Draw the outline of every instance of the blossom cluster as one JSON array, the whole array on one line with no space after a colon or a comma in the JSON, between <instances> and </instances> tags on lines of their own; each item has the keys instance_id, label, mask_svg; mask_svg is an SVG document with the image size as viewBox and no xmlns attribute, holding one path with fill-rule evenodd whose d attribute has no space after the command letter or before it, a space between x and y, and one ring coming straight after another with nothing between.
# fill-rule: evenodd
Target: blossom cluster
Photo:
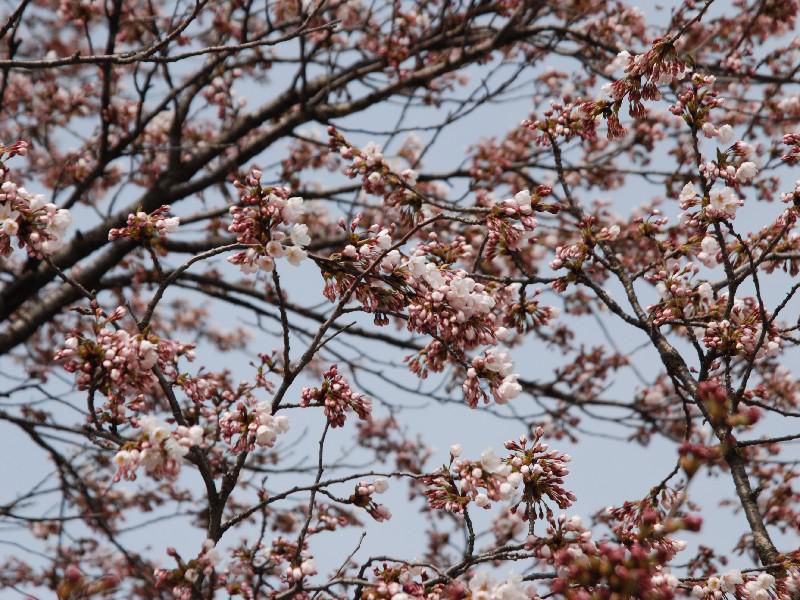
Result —
<instances>
[{"instance_id":1,"label":"blossom cluster","mask_svg":"<svg viewBox=\"0 0 800 600\"><path fill-rule=\"evenodd\" d=\"M546 524L545 536L528 536L525 546L543 563L553 563L556 555L563 548L572 547L573 551L578 550L589 553L594 552L596 543L592 540L592 532L584 523L582 518L577 515L569 516L565 513L561 513Z\"/></svg>"},{"instance_id":2,"label":"blossom cluster","mask_svg":"<svg viewBox=\"0 0 800 600\"><path fill-rule=\"evenodd\" d=\"M800 161L800 134L796 133L786 134L783 139L783 143L790 147L787 153L781 157L781 160L785 162L789 165L793 165Z\"/></svg>"},{"instance_id":3,"label":"blossom cluster","mask_svg":"<svg viewBox=\"0 0 800 600\"><path fill-rule=\"evenodd\" d=\"M678 539L672 535L680 531L699 531L702 525L702 518L696 514L687 514L681 510L687 498L684 491L665 487L656 490L643 499L631 502L627 501L620 506L607 508L596 515L596 520L607 524L617 541L628 545L637 543L644 549L658 551L665 561L671 559L679 552L685 549L687 544L684 540Z\"/></svg>"},{"instance_id":4,"label":"blossom cluster","mask_svg":"<svg viewBox=\"0 0 800 600\"><path fill-rule=\"evenodd\" d=\"M696 256L699 261L703 263L706 267L711 268L715 267L720 262L721 248L720 244L714 236L707 233L700 242L700 251Z\"/></svg>"},{"instance_id":5,"label":"blossom cluster","mask_svg":"<svg viewBox=\"0 0 800 600\"><path fill-rule=\"evenodd\" d=\"M584 262L594 257L594 248L599 243L613 242L618 239L621 233L621 227L617 224L603 225L595 215L588 215L581 218L579 230L580 238L564 244L556 246L554 259L550 263L550 268L554 270L565 269L569 271L567 275L559 278L551 283L552 288L559 292L565 291L570 283L576 281L577 275L582 269Z\"/></svg>"},{"instance_id":6,"label":"blossom cluster","mask_svg":"<svg viewBox=\"0 0 800 600\"><path fill-rule=\"evenodd\" d=\"M209 86L203 92L204 98L208 101L209 105L217 107L217 114L220 119L224 119L229 112L236 112L247 105L247 99L237 94L233 87L233 82L242 75L242 70L238 68L234 68L228 72L230 76L225 78L218 76L212 79Z\"/></svg>"},{"instance_id":7,"label":"blossom cluster","mask_svg":"<svg viewBox=\"0 0 800 600\"><path fill-rule=\"evenodd\" d=\"M557 576L551 584L552 591L570 600L610 600L621 597L656 598L667 600L675 597L679 582L678 578L663 569L666 558L664 551L650 549L638 543L626 546L603 541L595 545L584 544L580 547L573 545L557 551L553 557L557 568ZM572 584L578 581L582 583L579 587Z\"/></svg>"},{"instance_id":8,"label":"blossom cluster","mask_svg":"<svg viewBox=\"0 0 800 600\"><path fill-rule=\"evenodd\" d=\"M383 257L380 266L382 271L391 274L400 262L400 254L398 250L391 250L393 242L389 229L381 227L376 223L371 226L360 236L356 231L364 215L359 213L348 226L342 218L339 223L340 227L344 230L349 242L344 247L341 252L334 256L345 262L351 262L359 264L359 266L366 267L371 261ZM330 293L327 289L326 296ZM334 296L329 297L333 301Z\"/></svg>"},{"instance_id":9,"label":"blossom cluster","mask_svg":"<svg viewBox=\"0 0 800 600\"><path fill-rule=\"evenodd\" d=\"M72 598L81 596L88 597L106 595L112 594L121 583L122 577L117 573L109 573L97 579L93 580L86 578L77 564L68 564L64 570L64 574L55 590L58 598Z\"/></svg>"},{"instance_id":10,"label":"blossom cluster","mask_svg":"<svg viewBox=\"0 0 800 600\"><path fill-rule=\"evenodd\" d=\"M370 482L366 481L362 481L357 484L354 493L349 497L349 502L355 505L366 509L370 516L378 522L385 521L391 518L391 513L385 506L377 503L373 500L373 495L377 494L381 494L388 490L389 484L385 478L380 478Z\"/></svg>"},{"instance_id":11,"label":"blossom cluster","mask_svg":"<svg viewBox=\"0 0 800 600\"><path fill-rule=\"evenodd\" d=\"M489 314L495 305L495 301L484 285L478 283L462 270L442 269L422 256L412 256L405 265L411 276L417 279L421 279L432 289L431 300L438 303L445 302L456 311L456 320L462 323L476 316L480 317ZM465 332L468 339L473 339L477 332ZM422 329L422 321L414 327ZM418 315L416 319L423 318Z\"/></svg>"},{"instance_id":12,"label":"blossom cluster","mask_svg":"<svg viewBox=\"0 0 800 600\"><path fill-rule=\"evenodd\" d=\"M534 439L528 440L526 436L521 436L516 440L509 440L504 445L511 454L504 460L510 467L508 482L514 487L523 485L523 496L521 502L516 506L523 505L523 519L532 521L538 518L545 518L552 523L555 516L550 506L545 503L547 498L562 509L569 508L576 499L575 494L564 489L564 478L570 473L566 465L571 461L570 455L553 450L542 439L544 432L540 426L534 431Z\"/></svg>"},{"instance_id":13,"label":"blossom cluster","mask_svg":"<svg viewBox=\"0 0 800 600\"><path fill-rule=\"evenodd\" d=\"M774 576L766 572L753 576L745 576L740 570L732 570L718 576L712 576L707 579L704 585L698 584L691 589L692 596L700 600L720 600L730 594L745 600L770 600L773 596L772 591L775 585L776 581Z\"/></svg>"},{"instance_id":14,"label":"blossom cluster","mask_svg":"<svg viewBox=\"0 0 800 600\"><path fill-rule=\"evenodd\" d=\"M466 350L497 343L496 331L503 327L498 321L496 308L499 300L512 296L518 288L492 289L470 277L464 270L449 266L455 257L449 251L450 263L442 264L437 258L444 249L432 232L430 242L418 245L407 259L393 245L390 230L373 224L364 236L355 235L355 229L361 217L357 216L348 228L342 221L348 240L342 251L331 256L332 261L322 269L326 282L324 293L332 301L350 289L368 312L375 313L376 324L387 324L384 314L408 308L408 330L430 335L434 339L416 355L406 358L412 371L424 378L429 371L439 372L451 361L463 364ZM550 187L540 186L533 194L525 189L495 206L486 220L489 231L485 252L491 255L500 244L510 250L517 250L523 233L536 227L535 211L558 212L558 206L542 204L541 199L550 193ZM470 372L467 400L474 407L481 396L486 402L489 398L481 390L478 378L487 374L492 394L500 404L516 396L521 389L514 376L505 370L498 378L497 370L483 369L485 357L477 357ZM382 175L393 176L377 146L369 145L362 151L343 144L344 156L352 159L351 174L363 173L368 185L383 185ZM366 272L376 259L381 274ZM338 143L347 144L334 130L331 135ZM360 277L351 270L350 265L359 268ZM521 229L509 221L521 222Z\"/></svg>"},{"instance_id":15,"label":"blossom cluster","mask_svg":"<svg viewBox=\"0 0 800 600\"><path fill-rule=\"evenodd\" d=\"M756 359L763 359L777 354L781 347L781 339L778 330L771 321L769 314L763 315L757 299L752 297L734 298L732 307L727 318L714 320L708 323L703 339L704 345L723 353L730 353L736 355L747 355L754 354ZM727 295L723 299L727 303Z\"/></svg>"},{"instance_id":16,"label":"blossom cluster","mask_svg":"<svg viewBox=\"0 0 800 600\"><path fill-rule=\"evenodd\" d=\"M18 248L25 248L29 256L39 258L54 253L62 247L64 234L71 222L71 213L66 209L58 209L55 204L47 202L42 194L34 194L8 180L0 184L0 256L8 256L12 251L13 241L16 237Z\"/></svg>"},{"instance_id":17,"label":"blossom cluster","mask_svg":"<svg viewBox=\"0 0 800 600\"><path fill-rule=\"evenodd\" d=\"M176 549L169 547L166 552L178 562L177 569L156 568L154 573L156 589L168 589L176 600L191 600L196 594L195 584L202 576L210 576L216 569L219 582L225 584L226 572L222 568L223 556L212 539L207 539L203 543L197 558L185 561L182 560Z\"/></svg>"},{"instance_id":18,"label":"blossom cluster","mask_svg":"<svg viewBox=\"0 0 800 600\"><path fill-rule=\"evenodd\" d=\"M460 514L471 501L481 508L489 508L492 501L510 501L521 492L520 500L511 506L512 513L520 510L522 520L529 521L545 518L552 523L555 515L545 501L549 499L562 509L570 506L576 499L574 494L564 489L564 478L569 472L566 465L571 459L569 455L552 450L541 439L544 430L538 427L531 442L525 436L505 442L505 446L509 453L505 458L500 458L491 450L484 451L477 462L458 458L461 452L460 445L451 447L452 462L449 469L442 469L423 479L426 486L425 493L430 507Z\"/></svg>"},{"instance_id":19,"label":"blossom cluster","mask_svg":"<svg viewBox=\"0 0 800 600\"><path fill-rule=\"evenodd\" d=\"M180 222L179 217L167 217L170 210L170 205L163 205L149 214L139 211L128 215L126 227L114 228L109 231L108 239L111 241L122 238L128 238L140 241L146 241L155 238L165 238L168 234L176 231Z\"/></svg>"},{"instance_id":20,"label":"blossom cluster","mask_svg":"<svg viewBox=\"0 0 800 600\"><path fill-rule=\"evenodd\" d=\"M287 564L284 571L283 576L284 580L290 583L296 582L302 580L303 578L315 575L317 572L315 561L313 558L305 558L296 565Z\"/></svg>"},{"instance_id":21,"label":"blossom cluster","mask_svg":"<svg viewBox=\"0 0 800 600\"><path fill-rule=\"evenodd\" d=\"M263 555L267 566L286 584L293 585L305 578L316 574L317 570L314 558L306 549L305 545L301 546L281 536L274 538L270 546L263 548ZM299 597L305 600L310 597L301 592L291 597ZM319 510L322 511L322 505Z\"/></svg>"},{"instance_id":22,"label":"blossom cluster","mask_svg":"<svg viewBox=\"0 0 800 600\"><path fill-rule=\"evenodd\" d=\"M28 152L29 146L28 142L23 140L19 140L9 145L0 144L0 159L9 159L18 156L26 156ZM4 162L0 162L0 174L5 174L8 170L8 168Z\"/></svg>"},{"instance_id":23,"label":"blossom cluster","mask_svg":"<svg viewBox=\"0 0 800 600\"><path fill-rule=\"evenodd\" d=\"M364 589L362 597L372 600L527 600L534 597L533 592L520 575L511 573L504 579L498 580L485 571L470 574L466 585L457 579L433 585L426 584L431 574L421 567L404 564L396 567L384 565L382 569L374 569L375 582Z\"/></svg>"},{"instance_id":24,"label":"blossom cluster","mask_svg":"<svg viewBox=\"0 0 800 600\"><path fill-rule=\"evenodd\" d=\"M63 361L63 368L71 373L76 373L76 383L80 390L92 389L100 391L112 401L112 410L118 410L127 398L135 395L139 401L146 393L152 393L159 383L153 369L157 366L168 378L174 375L178 358L182 356L191 361L194 357L194 344L186 344L160 337L154 334L132 333L120 328L116 329L111 325L122 317L125 311L120 306L104 324L95 325L93 337L86 337L76 332L65 340L64 347L56 352L54 360Z\"/></svg>"},{"instance_id":25,"label":"blossom cluster","mask_svg":"<svg viewBox=\"0 0 800 600\"><path fill-rule=\"evenodd\" d=\"M688 477L693 477L698 470L704 465L711 465L716 463L722 458L722 452L720 446L711 446L697 442L691 442L687 440L681 443L677 450L680 457L679 464Z\"/></svg>"},{"instance_id":26,"label":"blossom cluster","mask_svg":"<svg viewBox=\"0 0 800 600\"><path fill-rule=\"evenodd\" d=\"M486 218L487 234L485 252L488 259L495 256L499 247L511 252L517 252L521 249L519 243L537 227L537 221L534 216L534 212L548 212L554 214L559 213L559 206L555 204L544 204L540 200L553 192L549 186L539 185L532 195L529 189L524 189L518 192L511 198L506 199L497 204L492 212ZM517 221L520 226L515 225Z\"/></svg>"},{"instance_id":27,"label":"blossom cluster","mask_svg":"<svg viewBox=\"0 0 800 600\"><path fill-rule=\"evenodd\" d=\"M157 479L162 477L175 478L180 470L183 459L192 447L203 445L204 429L197 425L191 427L179 426L174 432L170 432L167 425L155 417L147 416L138 421L143 434L136 441L126 443L113 458L118 469L114 478L115 482L121 479L135 480L137 467L142 466L149 475Z\"/></svg>"},{"instance_id":28,"label":"blossom cluster","mask_svg":"<svg viewBox=\"0 0 800 600\"><path fill-rule=\"evenodd\" d=\"M468 589L473 599L490 600L529 600L531 597L531 591L523 580L522 576L515 574L511 574L504 580L497 580L485 571L481 571L472 576L468 583Z\"/></svg>"},{"instance_id":29,"label":"blossom cluster","mask_svg":"<svg viewBox=\"0 0 800 600\"><path fill-rule=\"evenodd\" d=\"M718 128L710 120L711 111L724 105L724 101L719 96L715 88L716 78L712 75L694 73L688 85L678 92L677 101L668 108L673 115L680 117L696 131L701 131L706 138L718 138L723 147L729 145L733 137L733 130L731 126L726 124Z\"/></svg>"},{"instance_id":30,"label":"blossom cluster","mask_svg":"<svg viewBox=\"0 0 800 600\"><path fill-rule=\"evenodd\" d=\"M363 307L366 312L373 314L375 324L381 326L388 324L388 313L402 310L407 303L405 282L402 274L398 270L402 258L398 249L391 249L394 244L390 229L374 224L361 233L357 233L358 226L363 218L363 214L359 214L348 224L341 218L338 225L344 232L347 242L341 251L330 255L330 261L322 262L322 275L325 281L323 295L332 302L351 294Z\"/></svg>"},{"instance_id":31,"label":"blossom cluster","mask_svg":"<svg viewBox=\"0 0 800 600\"><path fill-rule=\"evenodd\" d=\"M730 146L734 138L735 133L733 127L729 124L724 124L717 128L710 120L702 124L703 135L707 138L716 138L721 145L726 147Z\"/></svg>"},{"instance_id":32,"label":"blossom cluster","mask_svg":"<svg viewBox=\"0 0 800 600\"><path fill-rule=\"evenodd\" d=\"M596 115L603 112L606 107L606 103L570 101L557 102L553 101L540 118L533 118L522 121L522 125L535 135L535 140L538 144L546 146L551 144L551 138L560 138L564 141L569 141L576 137L587 140L595 139L596 133ZM609 112L609 123L613 122L619 128L619 121L615 114Z\"/></svg>"},{"instance_id":33,"label":"blossom cluster","mask_svg":"<svg viewBox=\"0 0 800 600\"><path fill-rule=\"evenodd\" d=\"M792 203L796 207L800 206L800 180L796 180L792 189L792 191L784 193L781 196L782 201L786 203ZM799 237L794 233L789 235L789 240L796 243ZM796 268L796 261L791 261L790 263L795 270Z\"/></svg>"},{"instance_id":34,"label":"blossom cluster","mask_svg":"<svg viewBox=\"0 0 800 600\"><path fill-rule=\"evenodd\" d=\"M527 296L530 290L516 294L516 300L506 304L504 326L498 328L495 332L496 338L501 341L506 342L512 337L512 329L521 334L528 333L543 327L549 324L561 314L558 307L544 305L539 298L542 292L541 288L532 291L531 297ZM508 287L510 293L517 289L517 285L513 285Z\"/></svg>"},{"instance_id":35,"label":"blossom cluster","mask_svg":"<svg viewBox=\"0 0 800 600\"><path fill-rule=\"evenodd\" d=\"M634 106L641 99L656 99L661 96L652 87L683 79L688 70L683 61L679 58L678 53L672 41L664 38L654 39L652 46L648 51L641 54L624 57L629 62L624 69L626 76L622 82L618 82L612 88L612 96L616 99L620 99L626 95ZM633 105L630 112L635 115L639 112ZM644 85L641 84L644 79Z\"/></svg>"},{"instance_id":36,"label":"blossom cluster","mask_svg":"<svg viewBox=\"0 0 800 600\"><path fill-rule=\"evenodd\" d=\"M239 191L239 203L229 209L233 221L227 229L235 235L238 242L248 245L248 249L235 254L227 260L236 265L245 273L254 273L260 269L269 272L273 270L275 259L285 257L291 265L297 266L308 256L304 248L311 243L307 225L297 222L303 211L303 200L300 196L290 197L287 189L276 187L262 187L260 183L262 172L254 168L245 180L234 182Z\"/></svg>"},{"instance_id":37,"label":"blossom cluster","mask_svg":"<svg viewBox=\"0 0 800 600\"><path fill-rule=\"evenodd\" d=\"M646 279L654 285L660 297L660 301L646 308L651 315L655 324L663 324L673 319L690 318L707 315L714 301L712 285L704 281L698 284L693 279L699 270L698 266L691 262L683 263L679 261L667 261L665 268L646 275ZM710 253L717 249L704 239L700 246ZM708 261L712 260L710 255L703 255L702 251L697 257Z\"/></svg>"},{"instance_id":38,"label":"blossom cluster","mask_svg":"<svg viewBox=\"0 0 800 600\"><path fill-rule=\"evenodd\" d=\"M503 300L504 294L475 281L463 270L440 266L421 255L414 255L405 264L409 275L408 284L416 291L409 303L407 327L411 331L427 334L434 338L425 348L409 361L410 369L422 377L427 376L428 371L440 372L451 357L459 361L466 361L465 351L496 343L496 331L501 325L494 310L499 300Z\"/></svg>"},{"instance_id":39,"label":"blossom cluster","mask_svg":"<svg viewBox=\"0 0 800 600\"><path fill-rule=\"evenodd\" d=\"M351 178L361 177L363 190L367 193L382 196L387 205L409 205L416 209L421 208L422 198L414 189L417 183L417 173L411 168L404 169L400 173L396 173L386 162L379 146L373 142L367 143L362 150L352 145L335 128L331 127L327 130L329 134L329 144L332 150L338 153L342 159L351 161L345 169L345 174Z\"/></svg>"},{"instance_id":40,"label":"blossom cluster","mask_svg":"<svg viewBox=\"0 0 800 600\"><path fill-rule=\"evenodd\" d=\"M345 411L352 410L363 420L370 419L372 404L370 399L353 391L342 375L338 373L337 365L332 365L323 375L323 382L319 388L303 387L301 394L301 405L306 406L322 406L325 414L332 427L340 427L345 424Z\"/></svg>"},{"instance_id":41,"label":"blossom cluster","mask_svg":"<svg viewBox=\"0 0 800 600\"><path fill-rule=\"evenodd\" d=\"M488 383L494 399L498 404L504 404L517 397L522 390L522 386L517 382L519 375L513 372L513 363L508 353L491 347L484 354L473 359L470 367L467 371L466 379L462 385L465 400L472 407L476 407L481 399L488 404L488 397L481 387L480 380L484 380Z\"/></svg>"},{"instance_id":42,"label":"blossom cluster","mask_svg":"<svg viewBox=\"0 0 800 600\"><path fill-rule=\"evenodd\" d=\"M755 406L747 406L741 403L736 406L735 411L725 386L717 377L698 383L697 397L702 402L711 425L723 425L727 427L748 427L753 425L761 418L761 410Z\"/></svg>"},{"instance_id":43,"label":"blossom cluster","mask_svg":"<svg viewBox=\"0 0 800 600\"><path fill-rule=\"evenodd\" d=\"M684 211L696 206L703 206L702 214L711 220L730 219L734 218L738 209L745 203L731 187L715 187L708 191L708 199L701 198L693 183L689 182L682 189L679 196L680 206ZM682 220L687 220L691 215L687 212L682 215ZM709 167L706 172L711 173L712 167ZM735 169L732 177L736 177Z\"/></svg>"},{"instance_id":44,"label":"blossom cluster","mask_svg":"<svg viewBox=\"0 0 800 600\"><path fill-rule=\"evenodd\" d=\"M572 269L580 269L582 262L588 258L589 254L589 246L582 242L579 242L571 244L563 245L558 246L555 251L555 257L550 263L550 268L556 270L563 268Z\"/></svg>"},{"instance_id":45,"label":"blossom cluster","mask_svg":"<svg viewBox=\"0 0 800 600\"><path fill-rule=\"evenodd\" d=\"M749 184L754 180L759 171L758 164L748 159L753 151L752 147L743 142L739 141L724 152L718 150L716 160L706 162L700 165L700 172L706 179L709 184L715 184L719 178L726 186L737 188L744 184Z\"/></svg>"},{"instance_id":46,"label":"blossom cluster","mask_svg":"<svg viewBox=\"0 0 800 600\"><path fill-rule=\"evenodd\" d=\"M267 448L273 447L279 435L288 431L289 427L288 418L280 415L276 416L272 414L270 404L266 402L256 402L252 397L237 403L236 407L223 413L219 421L220 431L223 438L231 447L231 451L235 453L254 450L256 446ZM232 441L236 436L236 442Z\"/></svg>"},{"instance_id":47,"label":"blossom cluster","mask_svg":"<svg viewBox=\"0 0 800 600\"><path fill-rule=\"evenodd\" d=\"M647 115L643 101L658 100L661 96L657 86L683 79L686 73L686 66L679 58L672 42L667 39L660 38L653 41L651 49L641 54L633 55L626 51L621 51L608 67L611 73L623 66L625 73L623 77L603 86L603 91L609 94L610 99L601 99L580 103L581 110L592 121L600 117L606 120L608 140L622 138L627 132L620 122L619 114L623 101L627 99L630 116L639 119Z\"/></svg>"},{"instance_id":48,"label":"blossom cluster","mask_svg":"<svg viewBox=\"0 0 800 600\"><path fill-rule=\"evenodd\" d=\"M509 497L515 488L506 480L510 470L492 450L485 450L478 462L459 459L454 460L449 469L443 468L421 479L425 487L424 493L431 508L444 510L455 513L462 513L467 505L471 502L482 508L489 508L492 501L497 501ZM451 450L451 455L455 456L458 451Z\"/></svg>"}]
</instances>

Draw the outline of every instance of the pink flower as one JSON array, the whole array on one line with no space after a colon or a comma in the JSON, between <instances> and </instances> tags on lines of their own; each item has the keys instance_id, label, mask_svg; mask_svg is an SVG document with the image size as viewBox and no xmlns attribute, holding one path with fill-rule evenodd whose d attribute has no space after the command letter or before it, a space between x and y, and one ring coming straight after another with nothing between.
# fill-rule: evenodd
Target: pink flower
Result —
<instances>
[{"instance_id":1,"label":"pink flower","mask_svg":"<svg viewBox=\"0 0 800 600\"><path fill-rule=\"evenodd\" d=\"M177 231L180 221L178 217L166 217L170 209L170 205L164 205L149 214L142 212L132 213L128 215L126 227L110 229L108 237L110 241L123 238L128 238L140 241L151 241L164 238L170 233Z\"/></svg>"},{"instance_id":2,"label":"pink flower","mask_svg":"<svg viewBox=\"0 0 800 600\"><path fill-rule=\"evenodd\" d=\"M747 161L742 163L738 168L735 175L736 180L742 182L747 182L751 180L755 177L758 172L758 169L754 162Z\"/></svg>"},{"instance_id":3,"label":"pink flower","mask_svg":"<svg viewBox=\"0 0 800 600\"><path fill-rule=\"evenodd\" d=\"M369 399L361 395L354 393L344 379L338 372L336 365L332 365L323 375L324 379L320 388L303 388L301 396L301 405L306 406L323 406L325 414L331 424L331 427L342 427L345 422L345 413L350 410L354 410L360 419L365 420L370 417L372 404Z\"/></svg>"},{"instance_id":4,"label":"pink flower","mask_svg":"<svg viewBox=\"0 0 800 600\"><path fill-rule=\"evenodd\" d=\"M303 199L297 196L289 197L289 191L283 188L263 188L260 184L261 171L253 170L244 182L238 181L235 184L240 194L239 204L230 208L232 220L228 230L236 235L237 241L250 246L247 250L238 252L229 258L229 262L238 266L245 273L256 273L259 269L270 273L275 267L274 260L286 257L290 264L297 266L307 255L299 247L310 243L307 225L295 223L303 212ZM288 236L296 246L288 246L283 243Z\"/></svg>"},{"instance_id":5,"label":"pink flower","mask_svg":"<svg viewBox=\"0 0 800 600\"><path fill-rule=\"evenodd\" d=\"M725 146L730 145L733 140L734 136L734 131L732 127L728 124L724 124L718 129L717 134L720 143Z\"/></svg>"}]
</instances>

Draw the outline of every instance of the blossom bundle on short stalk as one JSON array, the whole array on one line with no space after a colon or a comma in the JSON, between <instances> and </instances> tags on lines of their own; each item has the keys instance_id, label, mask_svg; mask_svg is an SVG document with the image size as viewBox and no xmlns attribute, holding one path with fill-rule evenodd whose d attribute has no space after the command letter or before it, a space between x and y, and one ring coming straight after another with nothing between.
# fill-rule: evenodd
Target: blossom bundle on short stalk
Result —
<instances>
[{"instance_id":1,"label":"blossom bundle on short stalk","mask_svg":"<svg viewBox=\"0 0 800 600\"><path fill-rule=\"evenodd\" d=\"M332 365L323 375L323 382L319 388L304 387L301 393L301 405L306 406L322 406L326 417L332 428L343 427L346 418L345 413L351 410L356 413L359 419L366 420L370 418L372 407L372 403L370 399L353 391L342 375L338 373L338 365Z\"/></svg>"},{"instance_id":2,"label":"blossom bundle on short stalk","mask_svg":"<svg viewBox=\"0 0 800 600\"><path fill-rule=\"evenodd\" d=\"M239 191L239 203L229 208L232 221L228 230L235 235L238 242L250 246L247 250L238 252L229 258L229 262L238 266L244 273L254 273L260 269L270 273L274 268L275 260L285 257L290 264L297 266L308 256L304 248L311 243L307 225L299 222L303 212L303 199L298 196L290 196L287 189L279 187L262 187L260 183L262 172L253 168L244 180L234 182Z\"/></svg>"},{"instance_id":3,"label":"blossom bundle on short stalk","mask_svg":"<svg viewBox=\"0 0 800 600\"><path fill-rule=\"evenodd\" d=\"M139 211L128 215L126 226L121 228L114 228L109 231L108 239L111 241L122 238L129 238L144 243L154 241L156 246L158 246L157 240L165 238L168 234L176 232L181 220L177 217L169 217L170 205L164 205L149 214Z\"/></svg>"}]
</instances>

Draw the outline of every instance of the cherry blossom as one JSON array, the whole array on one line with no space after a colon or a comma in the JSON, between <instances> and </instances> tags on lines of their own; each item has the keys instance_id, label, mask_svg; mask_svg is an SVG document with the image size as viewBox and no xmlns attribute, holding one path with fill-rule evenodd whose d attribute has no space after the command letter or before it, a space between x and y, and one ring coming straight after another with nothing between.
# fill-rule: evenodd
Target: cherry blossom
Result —
<instances>
[{"instance_id":1,"label":"cherry blossom","mask_svg":"<svg viewBox=\"0 0 800 600\"><path fill-rule=\"evenodd\" d=\"M33 194L26 189L7 179L0 186L0 255L7 256L12 252L15 243L20 248L25 248L29 256L38 258L55 253L63 246L63 237L72 220L70 212L46 201L42 194Z\"/></svg>"},{"instance_id":2,"label":"cherry blossom","mask_svg":"<svg viewBox=\"0 0 800 600\"><path fill-rule=\"evenodd\" d=\"M109 233L109 240L114 240L125 237L143 241L156 237L165 238L168 234L176 232L180 222L178 217L166 217L170 209L169 205L164 205L149 214L140 211L134 214L128 215L126 227L112 229Z\"/></svg>"},{"instance_id":3,"label":"cherry blossom","mask_svg":"<svg viewBox=\"0 0 800 600\"><path fill-rule=\"evenodd\" d=\"M252 399L237 403L235 410L228 410L220 416L220 432L234 452L253 451L255 447L270 448L275 445L279 435L289 431L289 420L285 415L273 416L270 405L265 402L257 402Z\"/></svg>"},{"instance_id":4,"label":"cherry blossom","mask_svg":"<svg viewBox=\"0 0 800 600\"><path fill-rule=\"evenodd\" d=\"M0 521L12 544L0 560L0 584L26 597L323 600L703 599L796 600L800 597L800 474L793 423L800 411L796 359L800 262L800 97L797 93L798 1L734 2L671 0L660 10L625 0L459 2L311 1L165 3L22 0L3 17L0 89L0 415L9 471Z\"/></svg>"},{"instance_id":5,"label":"cherry blossom","mask_svg":"<svg viewBox=\"0 0 800 600\"><path fill-rule=\"evenodd\" d=\"M362 421L368 419L371 413L372 405L369 399L359 394L353 392L343 376L339 374L336 365L332 365L323 375L324 379L320 388L311 388L307 387L302 390L301 401L303 406L323 406L325 414L332 427L342 427L345 422L345 412L353 410Z\"/></svg>"},{"instance_id":6,"label":"cherry blossom","mask_svg":"<svg viewBox=\"0 0 800 600\"><path fill-rule=\"evenodd\" d=\"M289 263L297 267L308 255L303 248L311 242L307 226L297 222L303 211L303 198L296 196L289 196L288 191L283 188L265 188L260 185L261 172L253 168L245 181L236 182L240 196L240 204L230 208L232 222L228 228L230 232L235 234L237 241L250 247L245 251L239 252L230 257L229 261L238 266L246 273L253 273L259 269L269 272L273 270L276 259L286 257ZM291 229L282 226L293 225Z\"/></svg>"}]
</instances>

